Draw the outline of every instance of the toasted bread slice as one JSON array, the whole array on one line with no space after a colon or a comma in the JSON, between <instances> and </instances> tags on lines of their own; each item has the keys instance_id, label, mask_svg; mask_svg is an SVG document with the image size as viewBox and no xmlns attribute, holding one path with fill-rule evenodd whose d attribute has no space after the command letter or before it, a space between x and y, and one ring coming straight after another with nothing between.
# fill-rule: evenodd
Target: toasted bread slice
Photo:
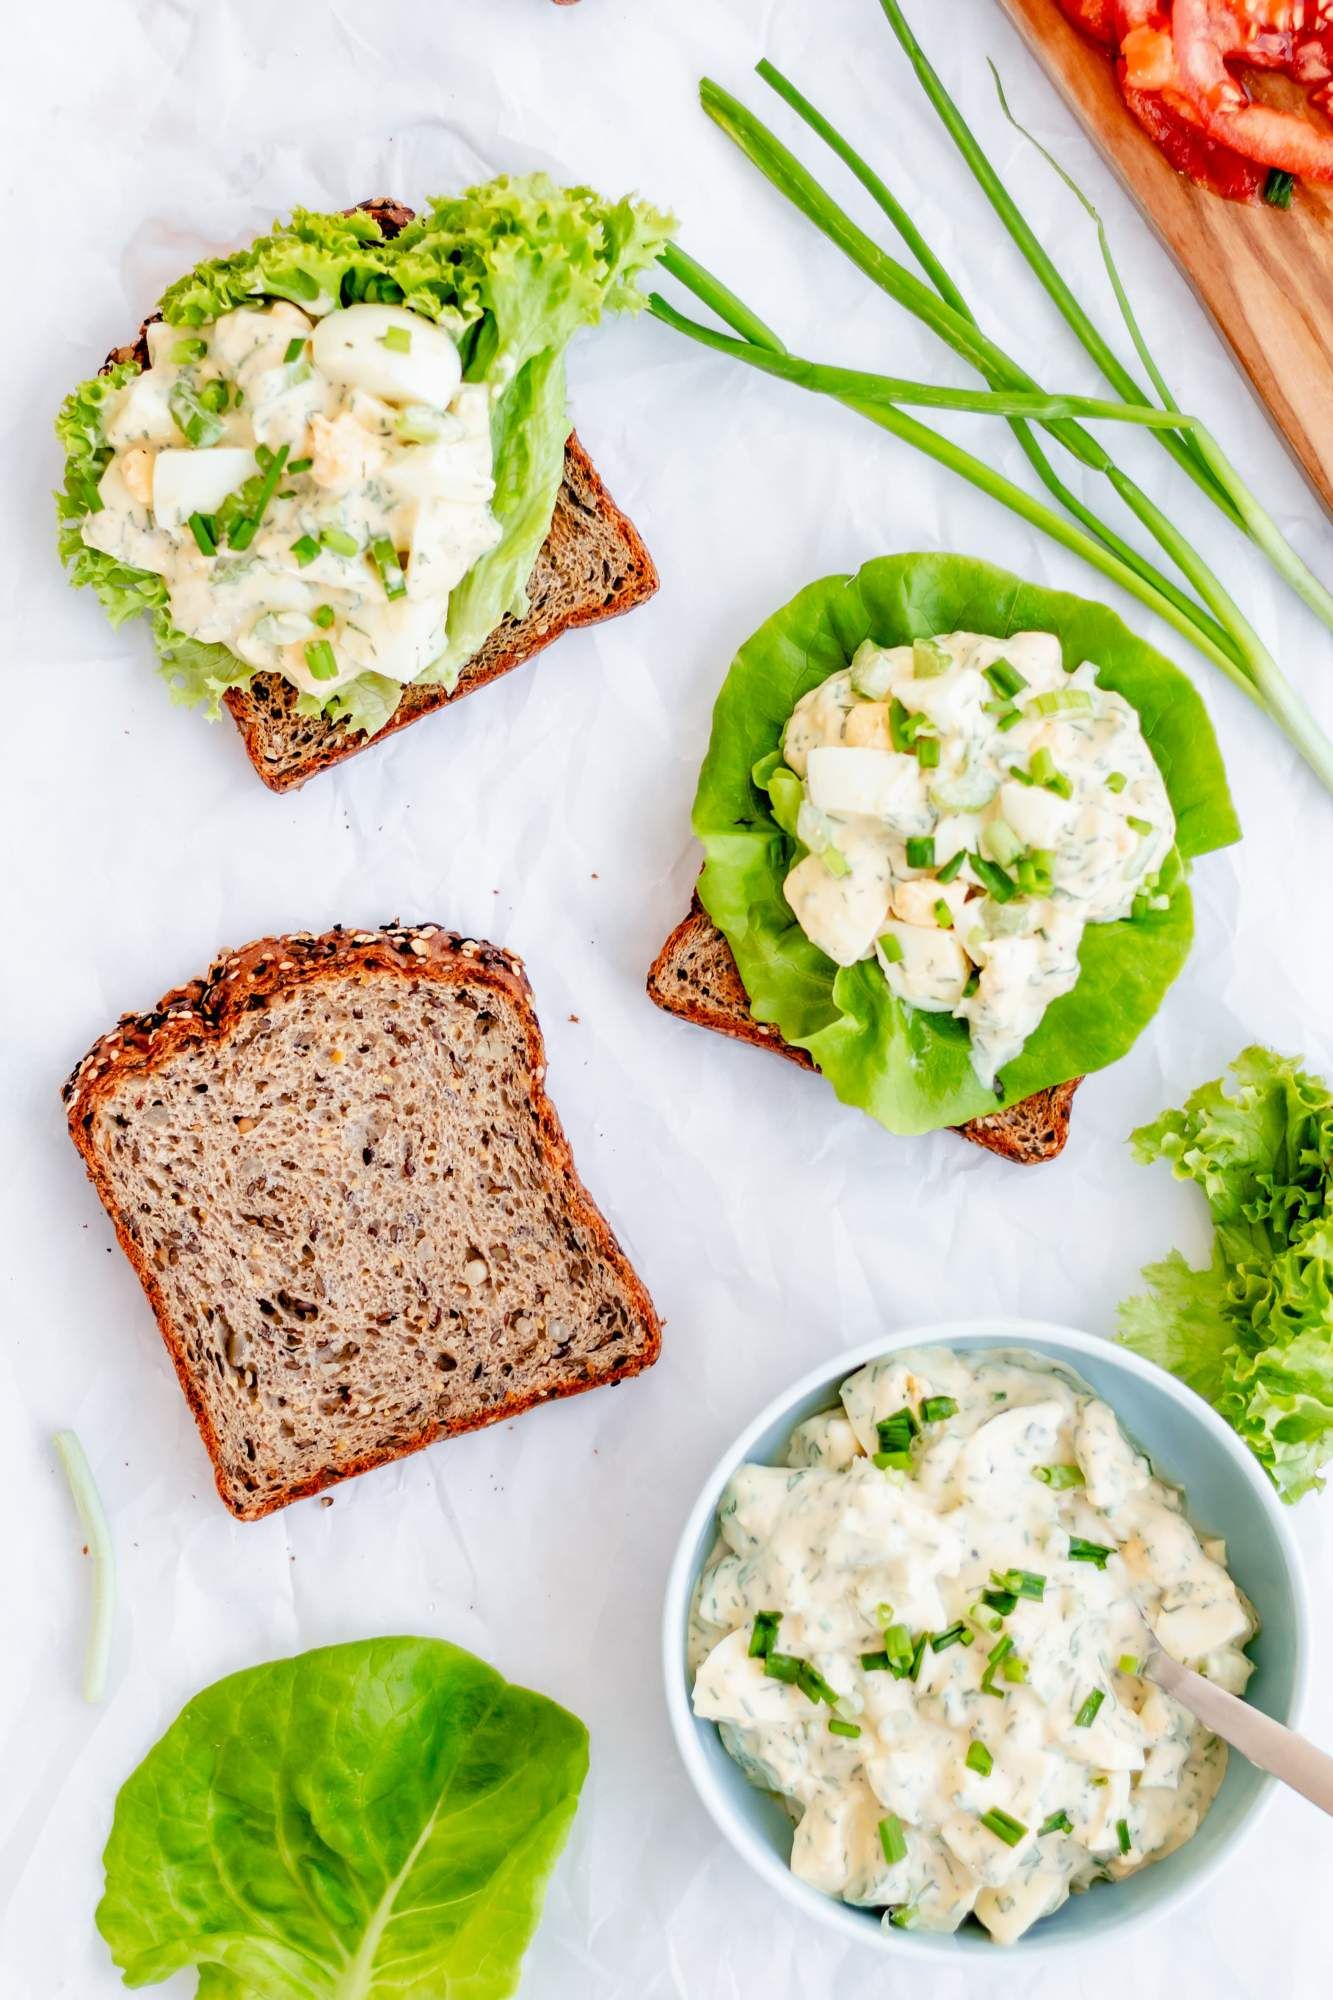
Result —
<instances>
[{"instance_id":1,"label":"toasted bread slice","mask_svg":"<svg viewBox=\"0 0 1333 2000\"><path fill-rule=\"evenodd\" d=\"M229 1509L246 1521L444 1437L513 1417L537 1403L629 1377L657 1359L661 1330L649 1296L580 1180L544 1084L544 1048L526 977L517 958L432 926L269 938L217 958L206 976L168 994L150 1014L125 1016L87 1055L64 1087L70 1133L151 1304Z\"/></svg>"},{"instance_id":2,"label":"toasted bread slice","mask_svg":"<svg viewBox=\"0 0 1333 2000\"><path fill-rule=\"evenodd\" d=\"M692 1023L768 1049L805 1068L816 1068L807 1051L788 1044L774 1025L756 1022L730 946L695 896L688 916L674 929L649 972L646 989L657 1006ZM1062 1151L1068 1136L1072 1098L1081 1079L1074 1079L954 1129L973 1143L1020 1164L1034 1164L1054 1158Z\"/></svg>"},{"instance_id":3,"label":"toasted bread slice","mask_svg":"<svg viewBox=\"0 0 1333 2000\"><path fill-rule=\"evenodd\" d=\"M297 691L279 674L259 673L223 697L259 778L273 791L288 791L421 718L457 701L528 660L567 631L618 616L650 598L659 586L655 565L633 524L616 506L575 434L566 443L564 474L550 529L527 585L528 609L521 619L506 617L462 670L454 687L408 685L390 722L372 738L322 717L297 714ZM391 199L371 199L356 206L375 217L386 237L396 235L412 218L414 211ZM147 367L146 321L132 345L113 351L106 365L132 359Z\"/></svg>"}]
</instances>

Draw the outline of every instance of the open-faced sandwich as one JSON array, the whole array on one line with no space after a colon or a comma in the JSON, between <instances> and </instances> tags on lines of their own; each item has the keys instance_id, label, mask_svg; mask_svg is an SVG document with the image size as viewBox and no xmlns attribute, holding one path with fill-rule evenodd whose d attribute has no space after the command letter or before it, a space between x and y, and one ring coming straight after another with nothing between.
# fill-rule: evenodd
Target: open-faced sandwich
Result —
<instances>
[{"instance_id":1,"label":"open-faced sandwich","mask_svg":"<svg viewBox=\"0 0 1333 2000\"><path fill-rule=\"evenodd\" d=\"M609 310L639 306L635 280L665 242L669 219L627 199L617 203L534 176L502 179L431 204L422 216L388 201L329 216L302 212L237 254L203 263L170 287L137 340L66 398L57 427L67 455L59 547L75 583L93 586L114 623L145 613L174 699L217 713L224 700L265 783L282 790L519 663L564 630L629 608L656 588L652 560L569 431L563 355L571 335Z\"/></svg>"},{"instance_id":2,"label":"open-faced sandwich","mask_svg":"<svg viewBox=\"0 0 1333 2000\"><path fill-rule=\"evenodd\" d=\"M803 1057L848 1101L900 1134L959 1126L969 1138L1021 1161L1049 1157L1064 1141L1072 1082L1126 1053L1185 961L1193 933L1187 862L1239 837L1207 713L1187 679L1101 605L1031 586L985 563L950 555L904 555L810 585L742 647L720 692L693 816L707 859L698 887L703 912L676 933L650 974L649 992L667 1010Z\"/></svg>"}]
</instances>

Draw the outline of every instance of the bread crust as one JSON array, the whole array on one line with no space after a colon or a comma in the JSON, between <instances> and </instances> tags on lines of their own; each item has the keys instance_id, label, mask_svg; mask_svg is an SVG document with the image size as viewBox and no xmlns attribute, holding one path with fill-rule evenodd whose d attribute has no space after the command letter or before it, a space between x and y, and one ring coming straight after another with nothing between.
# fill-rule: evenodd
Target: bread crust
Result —
<instances>
[{"instance_id":1,"label":"bread crust","mask_svg":"<svg viewBox=\"0 0 1333 2000\"><path fill-rule=\"evenodd\" d=\"M647 992L657 1006L683 1020L770 1051L809 1071L817 1068L808 1051L787 1043L776 1026L756 1021L727 940L708 915L696 893L686 917L675 927L647 974ZM1037 1164L1059 1156L1068 1138L1072 1100L1082 1078L1076 1078L952 1129L968 1141L1021 1165ZM690 964L707 955L714 990L708 998L701 997Z\"/></svg>"},{"instance_id":2,"label":"bread crust","mask_svg":"<svg viewBox=\"0 0 1333 2000\"><path fill-rule=\"evenodd\" d=\"M508 1420L537 1404L618 1382L651 1366L659 1357L661 1327L651 1299L607 1221L577 1174L567 1138L545 1088L545 1046L522 961L501 948L430 924L403 925L396 922L374 929L268 937L216 957L206 974L168 992L151 1011L125 1016L94 1044L61 1088L71 1138L155 1314L162 1337L210 1459L220 1497L237 1519L251 1520L452 1435ZM528 1096L548 1168L561 1182L567 1207L591 1228L602 1263L615 1272L644 1335L641 1349L594 1380L574 1380L508 1400L474 1417L429 1424L398 1446L370 1451L336 1468L327 1467L262 1501L237 1491L224 1475L219 1438L155 1274L121 1215L110 1177L92 1139L96 1108L135 1075L145 1076L191 1046L221 1042L253 1011L300 988L357 974L486 986L507 1002L519 1019L526 1039Z\"/></svg>"},{"instance_id":3,"label":"bread crust","mask_svg":"<svg viewBox=\"0 0 1333 2000\"><path fill-rule=\"evenodd\" d=\"M268 789L279 793L300 788L311 777L358 754L420 718L452 704L528 661L566 632L623 615L655 595L660 579L646 545L628 517L616 505L575 432L566 440L564 473L551 528L533 571L534 583L546 563L552 567L559 548L575 543L581 532L591 531L616 547L614 573L604 573L602 585L549 619L537 608L519 619L506 617L462 670L453 689L408 683L394 715L373 737L330 721L321 725L321 741L305 756L294 761L283 759L270 743L269 732L295 713L296 691L278 674L256 673L245 686L229 689L222 697L256 773ZM372 215L386 238L395 237L415 216L411 207L390 198L371 198L344 212ZM162 317L155 313L143 322L133 344L112 350L102 369L133 360L142 370L149 365L147 328Z\"/></svg>"}]
</instances>

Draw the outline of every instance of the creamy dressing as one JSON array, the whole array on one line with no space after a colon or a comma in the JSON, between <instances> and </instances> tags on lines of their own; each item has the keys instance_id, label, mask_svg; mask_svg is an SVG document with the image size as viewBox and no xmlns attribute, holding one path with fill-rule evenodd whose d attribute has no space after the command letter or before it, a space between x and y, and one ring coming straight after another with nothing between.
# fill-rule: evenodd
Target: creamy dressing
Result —
<instances>
[{"instance_id":1,"label":"creamy dressing","mask_svg":"<svg viewBox=\"0 0 1333 2000\"><path fill-rule=\"evenodd\" d=\"M910 1007L953 1015L969 1024L972 1067L987 1087L1022 1048L1051 1003L1076 985L1083 928L1128 917L1138 896L1157 897L1156 876L1174 844L1175 824L1166 789L1130 703L1098 685L1093 664L1065 673L1058 639L1044 632L1020 632L1004 640L960 632L886 651L866 641L846 668L803 695L788 723L782 743L786 764L805 782L796 835L805 852L786 877L785 895L805 935L840 966L874 958L893 992Z\"/></svg>"},{"instance_id":2,"label":"creamy dressing","mask_svg":"<svg viewBox=\"0 0 1333 2000\"><path fill-rule=\"evenodd\" d=\"M321 702L367 671L405 683L419 678L445 649L449 595L501 535L490 505L493 493L489 390L462 382L457 348L441 327L403 308L368 303L330 311L316 322L292 304L279 302L257 310L238 309L199 329L156 323L147 329L151 365L108 401L103 430L114 452L98 484L101 506L81 524L85 543L166 580L173 625L195 639L224 646L253 667L277 672ZM250 532L227 523L254 515L262 497L262 511ZM267 496L256 491L282 459Z\"/></svg>"},{"instance_id":3,"label":"creamy dressing","mask_svg":"<svg viewBox=\"0 0 1333 2000\"><path fill-rule=\"evenodd\" d=\"M884 1922L947 1933L972 1913L997 1942L1009 1942L1095 1880L1119 1880L1178 1847L1196 1831L1225 1774L1226 1747L1137 1670L1148 1623L1167 1652L1239 1695L1253 1670L1243 1650L1258 1626L1225 1568L1225 1544L1199 1540L1180 1498L1126 1439L1113 1412L1072 1375L1028 1352L927 1349L892 1355L861 1370L842 1385L841 1408L798 1426L780 1466L744 1465L719 1503L719 1538L697 1589L689 1637L695 1714L718 1723L724 1744L754 1785L779 1794L795 1819L791 1869L827 1895L885 1910ZM905 1410L917 1428L905 1463L876 1464L903 1433ZM781 1614L765 1654L751 1652L759 1614ZM780 1672L814 1669L811 1690L769 1671L775 1654Z\"/></svg>"}]
</instances>

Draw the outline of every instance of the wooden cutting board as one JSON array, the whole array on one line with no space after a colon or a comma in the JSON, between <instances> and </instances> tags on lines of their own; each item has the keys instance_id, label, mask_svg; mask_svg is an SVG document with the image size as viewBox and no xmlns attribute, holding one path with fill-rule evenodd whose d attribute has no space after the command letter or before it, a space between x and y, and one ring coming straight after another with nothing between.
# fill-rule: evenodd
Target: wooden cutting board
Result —
<instances>
[{"instance_id":1,"label":"wooden cutting board","mask_svg":"<svg viewBox=\"0 0 1333 2000\"><path fill-rule=\"evenodd\" d=\"M1298 186L1290 211L1227 201L1192 184L1173 170L1126 109L1106 53L1073 29L1053 0L1001 0L1004 9L1183 270L1260 397L1280 434L1327 510L1333 514L1333 189ZM1189 405L1187 372L1178 356L1165 356L1165 372L1186 409ZM1262 79L1255 93L1288 102L1300 96L1283 79Z\"/></svg>"}]
</instances>

